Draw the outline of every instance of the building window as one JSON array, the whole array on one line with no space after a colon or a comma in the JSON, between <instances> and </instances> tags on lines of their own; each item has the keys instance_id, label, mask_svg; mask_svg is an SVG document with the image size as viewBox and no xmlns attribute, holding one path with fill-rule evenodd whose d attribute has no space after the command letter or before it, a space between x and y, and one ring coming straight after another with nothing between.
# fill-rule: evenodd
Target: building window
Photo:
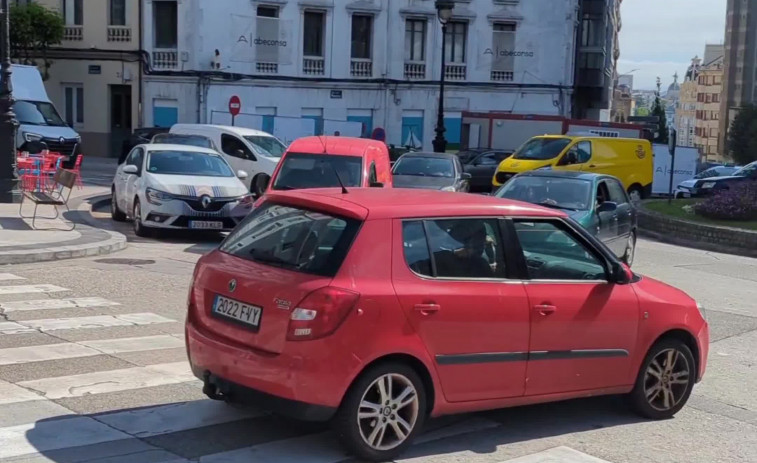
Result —
<instances>
[{"instance_id":1,"label":"building window","mask_svg":"<svg viewBox=\"0 0 757 463\"><path fill-rule=\"evenodd\" d=\"M110 0L110 4L109 11L110 14L109 23L112 26L126 26L126 9L125 0Z\"/></svg>"},{"instance_id":2,"label":"building window","mask_svg":"<svg viewBox=\"0 0 757 463\"><path fill-rule=\"evenodd\" d=\"M63 0L63 15L65 24L70 26L75 25L79 26L83 25L83 0Z\"/></svg>"},{"instance_id":3,"label":"building window","mask_svg":"<svg viewBox=\"0 0 757 463\"><path fill-rule=\"evenodd\" d=\"M305 11L304 16L303 49L304 56L315 57L324 57L324 24L325 15L321 12Z\"/></svg>"},{"instance_id":4,"label":"building window","mask_svg":"<svg viewBox=\"0 0 757 463\"><path fill-rule=\"evenodd\" d=\"M511 51L515 49L515 43L516 23L496 23L493 25L492 40L492 50L498 50ZM514 56L502 56L499 52L493 58L491 72L491 79L501 81L512 81L514 78Z\"/></svg>"},{"instance_id":5,"label":"building window","mask_svg":"<svg viewBox=\"0 0 757 463\"><path fill-rule=\"evenodd\" d=\"M582 22L582 29L581 46L586 47L598 47L603 45L604 41L604 35L606 32L606 28L603 23L602 19L597 18L590 15L584 15Z\"/></svg>"},{"instance_id":6,"label":"building window","mask_svg":"<svg viewBox=\"0 0 757 463\"><path fill-rule=\"evenodd\" d=\"M351 57L354 59L371 59L372 55L372 29L373 17L369 15L362 15L354 14L352 18L351 45Z\"/></svg>"},{"instance_id":7,"label":"building window","mask_svg":"<svg viewBox=\"0 0 757 463\"><path fill-rule=\"evenodd\" d=\"M154 27L154 44L155 48L173 49L177 48L178 24L177 5L176 1L168 1L163 0L159 1L154 1L153 5Z\"/></svg>"},{"instance_id":8,"label":"building window","mask_svg":"<svg viewBox=\"0 0 757 463\"><path fill-rule=\"evenodd\" d=\"M64 97L65 99L64 110L66 121L69 126L80 125L84 123L84 103L83 88L81 84L64 84Z\"/></svg>"},{"instance_id":9,"label":"building window","mask_svg":"<svg viewBox=\"0 0 757 463\"><path fill-rule=\"evenodd\" d=\"M449 22L447 26L445 54L446 63L455 63L462 64L466 63L467 22Z\"/></svg>"},{"instance_id":10,"label":"building window","mask_svg":"<svg viewBox=\"0 0 757 463\"><path fill-rule=\"evenodd\" d=\"M712 95L710 94L706 94L705 97L705 103L711 103L712 101Z\"/></svg>"},{"instance_id":11,"label":"building window","mask_svg":"<svg viewBox=\"0 0 757 463\"><path fill-rule=\"evenodd\" d=\"M427 21L419 19L408 19L406 22L405 49L406 49L405 56L406 61L425 62L425 50Z\"/></svg>"},{"instance_id":12,"label":"building window","mask_svg":"<svg viewBox=\"0 0 757 463\"><path fill-rule=\"evenodd\" d=\"M279 11L278 7L272 6L257 6L257 16L260 17L279 18Z\"/></svg>"}]
</instances>

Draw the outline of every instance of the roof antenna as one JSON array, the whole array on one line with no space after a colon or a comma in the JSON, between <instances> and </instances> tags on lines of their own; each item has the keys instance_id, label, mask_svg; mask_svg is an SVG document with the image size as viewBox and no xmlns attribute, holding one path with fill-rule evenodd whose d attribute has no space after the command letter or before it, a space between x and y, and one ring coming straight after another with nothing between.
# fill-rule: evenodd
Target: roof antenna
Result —
<instances>
[{"instance_id":1,"label":"roof antenna","mask_svg":"<svg viewBox=\"0 0 757 463\"><path fill-rule=\"evenodd\" d=\"M347 194L349 193L347 189L345 187L335 167L332 163L328 163L332 168L341 188L342 195L343 194Z\"/></svg>"}]
</instances>

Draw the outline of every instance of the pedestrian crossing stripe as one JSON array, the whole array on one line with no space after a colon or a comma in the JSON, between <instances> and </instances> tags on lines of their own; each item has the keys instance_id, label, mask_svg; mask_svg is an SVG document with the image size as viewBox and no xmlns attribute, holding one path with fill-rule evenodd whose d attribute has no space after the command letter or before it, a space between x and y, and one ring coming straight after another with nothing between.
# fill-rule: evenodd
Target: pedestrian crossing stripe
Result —
<instances>
[{"instance_id":1,"label":"pedestrian crossing stripe","mask_svg":"<svg viewBox=\"0 0 757 463\"><path fill-rule=\"evenodd\" d=\"M0 281L11 281L26 280L26 278L12 274L8 273L0 273Z\"/></svg>"},{"instance_id":2,"label":"pedestrian crossing stripe","mask_svg":"<svg viewBox=\"0 0 757 463\"><path fill-rule=\"evenodd\" d=\"M35 293L41 293L62 292L70 290L55 285L45 284L37 284L33 285L22 285L0 286L0 295L20 294Z\"/></svg>"},{"instance_id":3,"label":"pedestrian crossing stripe","mask_svg":"<svg viewBox=\"0 0 757 463\"><path fill-rule=\"evenodd\" d=\"M139 389L156 386L182 383L195 380L187 362L183 361L174 363L160 364L116 370L101 371L76 375L48 378L18 382L18 386L37 392L46 398L53 400L87 395Z\"/></svg>"},{"instance_id":4,"label":"pedestrian crossing stripe","mask_svg":"<svg viewBox=\"0 0 757 463\"><path fill-rule=\"evenodd\" d=\"M0 303L0 312L8 313L26 311L64 309L97 307L116 306L121 304L99 297L87 297L83 298L44 299L38 300L31 300L7 302Z\"/></svg>"},{"instance_id":5,"label":"pedestrian crossing stripe","mask_svg":"<svg viewBox=\"0 0 757 463\"><path fill-rule=\"evenodd\" d=\"M179 338L169 335L158 335L152 336L127 338L72 342L0 349L0 365L14 365L45 361L79 358L106 354L110 355L124 353L176 348L184 348L184 342Z\"/></svg>"},{"instance_id":6,"label":"pedestrian crossing stripe","mask_svg":"<svg viewBox=\"0 0 757 463\"><path fill-rule=\"evenodd\" d=\"M0 335L5 335L27 333L38 331L44 332L60 330L88 329L123 326L142 325L146 325L175 322L175 320L167 318L151 313L133 313L131 314L86 316L82 317L39 319L29 320L14 322L0 322Z\"/></svg>"}]
</instances>

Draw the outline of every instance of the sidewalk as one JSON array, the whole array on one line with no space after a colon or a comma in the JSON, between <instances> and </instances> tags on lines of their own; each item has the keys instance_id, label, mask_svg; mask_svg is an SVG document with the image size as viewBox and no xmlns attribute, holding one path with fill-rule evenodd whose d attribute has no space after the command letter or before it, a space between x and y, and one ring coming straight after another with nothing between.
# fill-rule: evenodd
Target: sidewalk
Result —
<instances>
[{"instance_id":1,"label":"sidewalk","mask_svg":"<svg viewBox=\"0 0 757 463\"><path fill-rule=\"evenodd\" d=\"M59 230L46 231L31 229L31 219L22 219L19 215L19 204L0 204L0 265L40 262L106 254L121 250L126 247L126 238L123 234L113 231L96 228L87 224L92 203L109 195L109 188L102 186L85 186L81 189L75 188L69 201L70 212L63 214L63 219L77 223L74 231L64 231L71 226L60 218L53 220L36 220L37 227L54 228ZM41 216L54 216L53 206L40 206L37 214ZM33 212L34 204L25 200L24 207L24 214L29 216ZM66 208L60 208L62 213Z\"/></svg>"}]
</instances>

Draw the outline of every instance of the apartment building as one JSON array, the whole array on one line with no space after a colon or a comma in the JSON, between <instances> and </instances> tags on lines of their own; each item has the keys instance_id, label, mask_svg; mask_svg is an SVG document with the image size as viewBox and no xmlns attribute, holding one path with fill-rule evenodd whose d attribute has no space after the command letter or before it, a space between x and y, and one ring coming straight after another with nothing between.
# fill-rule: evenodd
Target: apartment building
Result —
<instances>
[{"instance_id":1,"label":"apartment building","mask_svg":"<svg viewBox=\"0 0 757 463\"><path fill-rule=\"evenodd\" d=\"M757 33L757 0L727 0L727 8L724 61L724 77L723 96L720 109L720 131L723 135L720 140L719 151L725 152L727 132L739 109L743 105L757 103Z\"/></svg>"},{"instance_id":2,"label":"apartment building","mask_svg":"<svg viewBox=\"0 0 757 463\"><path fill-rule=\"evenodd\" d=\"M678 146L695 147L696 116L697 114L698 84L699 71L701 64L701 59L695 56L692 61L680 86L680 90L678 104L675 111L675 125L678 137L677 142Z\"/></svg>"},{"instance_id":3,"label":"apartment building","mask_svg":"<svg viewBox=\"0 0 757 463\"><path fill-rule=\"evenodd\" d=\"M698 85L697 90L697 99L695 115L695 137L694 144L700 150L700 154L708 161L722 162L724 158L722 153L719 149L720 135L720 118L721 96L723 89L723 69L724 59L722 56L711 62L701 67L697 78Z\"/></svg>"},{"instance_id":4,"label":"apartment building","mask_svg":"<svg viewBox=\"0 0 757 463\"><path fill-rule=\"evenodd\" d=\"M143 38L150 64L143 80L144 125L167 126L177 122L231 123L227 102L233 94L241 99L241 114L234 119L236 124L262 128L287 140L289 134L334 133L384 137L389 144L416 144L430 150L437 113L442 50L442 31L433 0L225 0L221 3L196 0L145 0L143 8ZM585 0L458 0L446 28L445 67L445 135L452 150L464 140L461 111L571 115L576 72L577 40L580 21L579 2L593 3ZM604 85L607 72L607 50L597 51L600 75L590 82L578 71L586 85ZM588 42L599 47L606 39L604 20L586 33ZM358 128L355 134L340 127ZM604 17L615 12L604 7Z\"/></svg>"},{"instance_id":5,"label":"apartment building","mask_svg":"<svg viewBox=\"0 0 757 463\"><path fill-rule=\"evenodd\" d=\"M50 78L44 83L49 95L65 120L82 135L82 151L89 156L113 156L118 154L122 141L139 123L140 46L139 41L140 0L35 0L36 2L61 13L65 21L64 37L62 43L51 52L53 63L49 71Z\"/></svg>"},{"instance_id":6,"label":"apartment building","mask_svg":"<svg viewBox=\"0 0 757 463\"><path fill-rule=\"evenodd\" d=\"M603 114L610 114L617 77L617 61L620 55L619 35L622 25L620 11L622 0L579 0L579 15L581 19L577 28L577 37L575 77L576 88L574 95L574 104L573 117L598 120L603 119Z\"/></svg>"}]
</instances>

